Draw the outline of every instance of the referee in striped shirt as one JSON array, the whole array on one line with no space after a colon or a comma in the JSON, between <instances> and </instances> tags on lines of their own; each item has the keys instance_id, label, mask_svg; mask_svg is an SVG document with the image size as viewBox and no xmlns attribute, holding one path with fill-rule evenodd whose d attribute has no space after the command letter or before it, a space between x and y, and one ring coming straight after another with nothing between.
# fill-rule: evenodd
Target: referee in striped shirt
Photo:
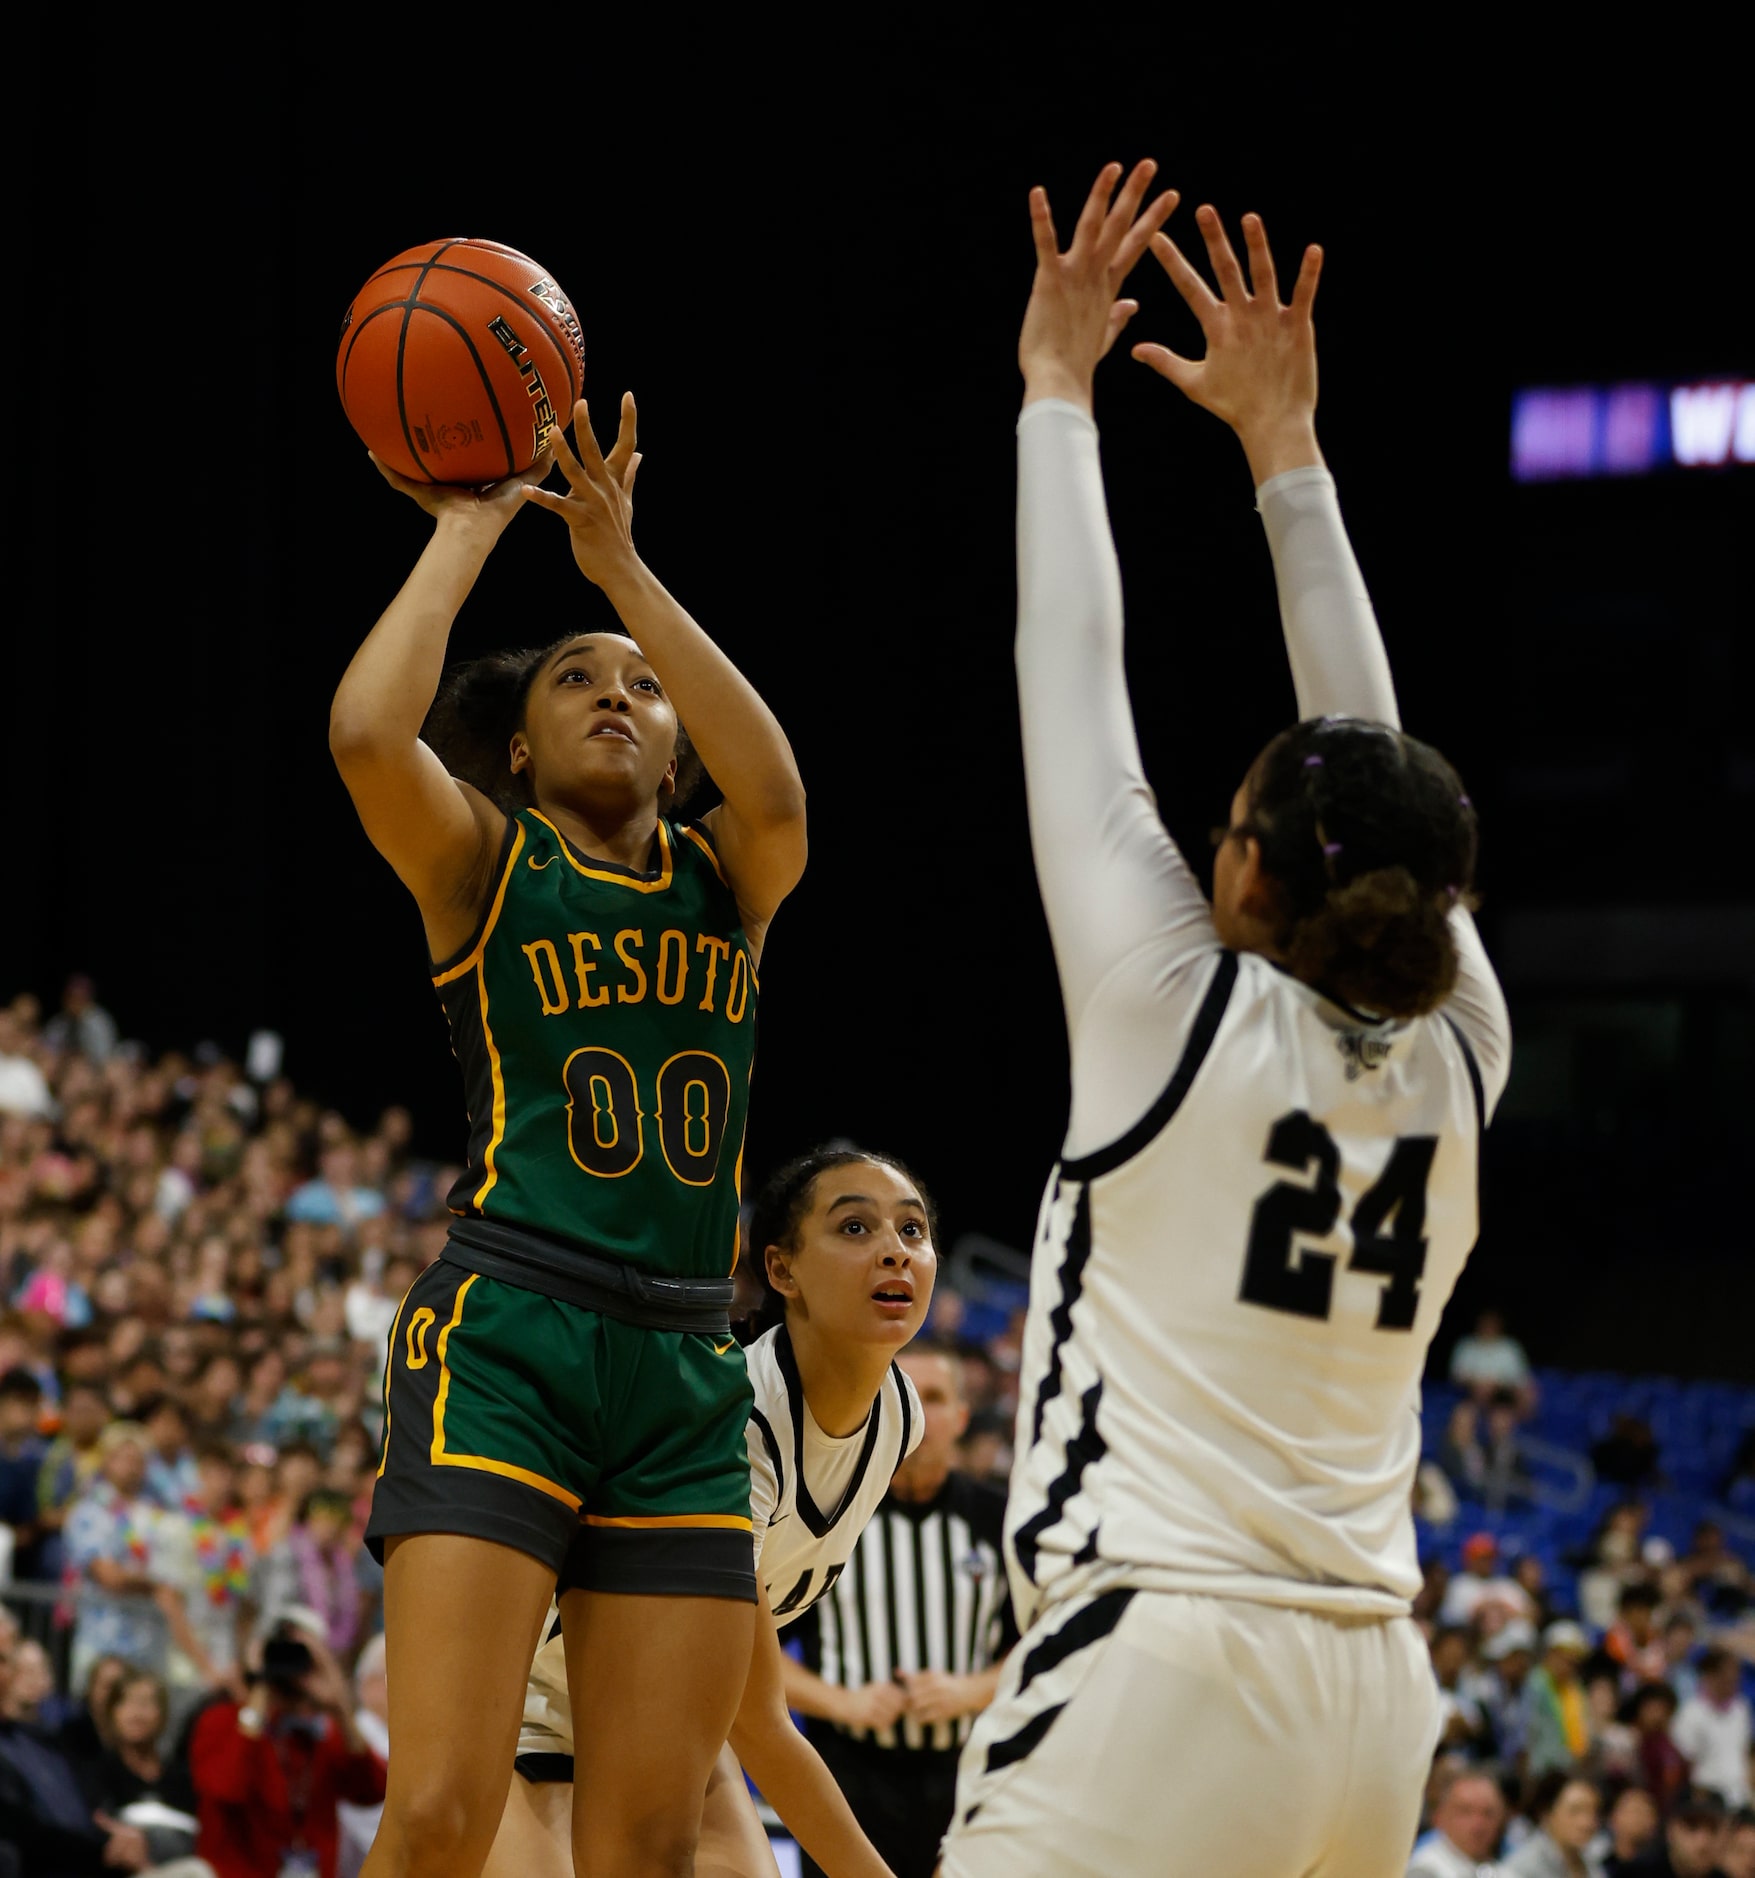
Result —
<instances>
[{"instance_id":1,"label":"referee in striped shirt","mask_svg":"<svg viewBox=\"0 0 1755 1878\"><path fill-rule=\"evenodd\" d=\"M806 1717L806 1732L839 1783L859 1823L898 1878L931 1878L953 1810L957 1760L974 1716L994 1698L1001 1658L1016 1640L1001 1552L1004 1494L952 1470L956 1447L969 1419L959 1360L948 1348L917 1344L898 1356L921 1398L925 1430L920 1445L902 1466L842 1576L787 1633L802 1645L802 1661L786 1658L788 1705ZM801 1860L806 1878L824 1878L808 1855Z\"/></svg>"}]
</instances>

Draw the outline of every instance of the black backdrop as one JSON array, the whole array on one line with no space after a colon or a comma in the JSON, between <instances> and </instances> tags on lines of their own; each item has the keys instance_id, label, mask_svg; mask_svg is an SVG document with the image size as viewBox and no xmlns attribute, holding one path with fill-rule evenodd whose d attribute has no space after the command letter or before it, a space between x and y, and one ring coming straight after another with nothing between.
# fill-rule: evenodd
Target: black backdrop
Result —
<instances>
[{"instance_id":1,"label":"black backdrop","mask_svg":"<svg viewBox=\"0 0 1755 1878\"><path fill-rule=\"evenodd\" d=\"M1045 181L1065 223L1101 161L1155 153L1186 199L1263 212L1284 268L1321 239L1322 434L1392 648L1407 721L1456 759L1485 813L1489 940L1517 910L1745 902L1755 744L1731 669L1748 626L1750 473L1518 491L1505 476L1508 400L1515 384L1749 370L1748 309L1730 283L1748 164L1727 111L1704 107L1652 50L1493 43L1347 12L1194 41L1163 23L1078 22L1102 46L1018 45L1011 21L697 29L680 17L619 41L589 16L446 18L423 28L263 13L250 43L162 25L90 50L91 103L74 128L18 119L12 171L39 262L14 276L14 340L35 421L13 429L15 478L0 995L89 969L126 1030L163 1046L282 1030L294 1080L361 1120L403 1099L434 1153L461 1145L458 1089L411 907L358 831L324 748L325 705L348 656L417 554L426 523L380 485L338 409L331 364L341 310L389 253L437 235L482 234L534 252L575 298L587 333L589 389L605 422L625 385L642 403L641 544L652 565L744 665L790 730L812 798L813 862L768 944L750 1169L832 1132L914 1156L941 1190L951 1225L1023 1242L1064 1115L1065 1045L1025 839L1009 654L1014 336L1030 273L1025 189ZM1247 474L1230 435L1122 357L1098 382L1143 747L1169 823L1192 850L1292 701ZM1695 1052L1588 1126L1514 1118L1489 1170L1490 1220L1464 1303L1491 1290L1552 1319L1543 1346L1581 1354L1578 1272L1663 1267L1676 1308L1658 1354L1681 1368L1744 1360L1691 1328L1702 1297L1745 1285L1728 1166L1742 1123L1685 1096ZM457 653L532 641L600 615L551 519L532 513L511 530L457 627ZM1712 1087L1748 1088L1747 981L1685 991ZM1141 271L1138 333L1194 342L1169 283ZM1630 1347L1616 1281L1589 1309L1598 1353ZM1720 57L1671 16L1690 85ZM37 83L61 69L60 24L38 22ZM1513 984L1514 1014L1536 1013L1563 983Z\"/></svg>"}]
</instances>

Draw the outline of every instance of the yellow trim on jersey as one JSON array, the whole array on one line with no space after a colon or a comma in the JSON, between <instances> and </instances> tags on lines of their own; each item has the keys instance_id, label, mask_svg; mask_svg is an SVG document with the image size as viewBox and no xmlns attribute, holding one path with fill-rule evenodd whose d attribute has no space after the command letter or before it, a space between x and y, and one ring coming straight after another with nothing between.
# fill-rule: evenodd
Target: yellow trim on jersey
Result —
<instances>
[{"instance_id":1,"label":"yellow trim on jersey","mask_svg":"<svg viewBox=\"0 0 1755 1878\"><path fill-rule=\"evenodd\" d=\"M585 1523L592 1526L637 1529L685 1528L735 1530L753 1533L753 1521L748 1517L713 1514L640 1517L606 1517L587 1513L583 1517Z\"/></svg>"},{"instance_id":2,"label":"yellow trim on jersey","mask_svg":"<svg viewBox=\"0 0 1755 1878\"><path fill-rule=\"evenodd\" d=\"M559 844L560 851L575 871L585 877L609 884L621 886L640 893L665 892L671 885L674 869L674 857L665 822L660 818L657 825L661 862L657 879L644 880L631 873L591 867L576 857L561 831L538 810L531 809L527 812L550 829Z\"/></svg>"},{"instance_id":3,"label":"yellow trim on jersey","mask_svg":"<svg viewBox=\"0 0 1755 1878\"><path fill-rule=\"evenodd\" d=\"M444 986L465 975L479 964L501 912L512 873L526 838L522 824L514 822L514 840L486 921L475 945L464 959L432 980L435 988Z\"/></svg>"},{"instance_id":4,"label":"yellow trim on jersey","mask_svg":"<svg viewBox=\"0 0 1755 1878\"><path fill-rule=\"evenodd\" d=\"M444 1418L450 1379L447 1357L450 1334L461 1321L466 1297L480 1274L471 1274L460 1286L456 1295L452 1315L440 1333L436 1349L440 1367L440 1377L433 1410L433 1433L429 1454L432 1465L462 1467L510 1479L535 1489L563 1503L576 1513L582 1505L580 1497L542 1476L513 1464L486 1457L452 1454L445 1449Z\"/></svg>"},{"instance_id":5,"label":"yellow trim on jersey","mask_svg":"<svg viewBox=\"0 0 1755 1878\"><path fill-rule=\"evenodd\" d=\"M495 1161L496 1149L504 1137L506 1122L506 1095L501 1063L489 1022L489 1004L486 973L482 971L477 973L481 1024L489 1059L493 1097L491 1131L484 1153L483 1161L486 1177L471 1201L478 1213L497 1180Z\"/></svg>"},{"instance_id":6,"label":"yellow trim on jersey","mask_svg":"<svg viewBox=\"0 0 1755 1878\"><path fill-rule=\"evenodd\" d=\"M729 883L719 858L712 846L700 832L692 826L683 826L679 832L696 845L710 862L722 883L729 888Z\"/></svg>"},{"instance_id":7,"label":"yellow trim on jersey","mask_svg":"<svg viewBox=\"0 0 1755 1878\"><path fill-rule=\"evenodd\" d=\"M391 1377L394 1366L402 1315L412 1291L412 1285L399 1302L388 1340L383 1390L385 1415L383 1447L376 1477L383 1478L387 1463L391 1429Z\"/></svg>"}]
</instances>

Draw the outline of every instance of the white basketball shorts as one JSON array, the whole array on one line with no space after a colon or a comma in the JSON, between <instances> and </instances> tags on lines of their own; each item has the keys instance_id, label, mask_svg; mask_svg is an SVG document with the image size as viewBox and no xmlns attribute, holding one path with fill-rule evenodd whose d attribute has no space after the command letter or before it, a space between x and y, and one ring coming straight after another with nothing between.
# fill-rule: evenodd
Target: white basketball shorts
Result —
<instances>
[{"instance_id":1,"label":"white basketball shorts","mask_svg":"<svg viewBox=\"0 0 1755 1878\"><path fill-rule=\"evenodd\" d=\"M978 1720L960 1763L955 1820L943 1847L942 1878L1370 1878L1402 1878L1439 1729L1437 1701L1428 1653L1412 1620L1340 1617L1231 1599L1117 1588L1052 1604L1010 1655L995 1701Z\"/></svg>"}]
</instances>

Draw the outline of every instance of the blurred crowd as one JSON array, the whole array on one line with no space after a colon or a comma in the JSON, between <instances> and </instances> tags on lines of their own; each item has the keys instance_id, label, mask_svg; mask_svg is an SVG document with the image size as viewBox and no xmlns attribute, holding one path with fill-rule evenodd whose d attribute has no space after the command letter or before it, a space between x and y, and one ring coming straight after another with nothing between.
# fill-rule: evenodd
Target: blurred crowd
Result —
<instances>
[{"instance_id":1,"label":"blurred crowd","mask_svg":"<svg viewBox=\"0 0 1755 1878\"><path fill-rule=\"evenodd\" d=\"M22 996L0 1011L0 1875L126 1871L241 1878L299 1868L323 1878L356 1870L381 1798L385 1749L380 1573L360 1543L376 1470L385 1341L402 1293L443 1245L453 1169L419 1157L406 1111L392 1107L365 1131L293 1090L267 1037L239 1064L213 1048L154 1058L124 1040L88 980L73 979L52 1015ZM1416 1614L1428 1635L1445 1721L1413 1873L1638 1873L1755 1878L1746 1666L1755 1659L1749 1562L1722 1527L1703 1521L1686 1552L1649 1543L1640 1495L1660 1465L1649 1431L1624 1426L1592 1463L1625 1491L1562 1584L1499 1531L1470 1536L1453 1570L1434 1555ZM1520 1438L1538 1397L1527 1356L1492 1317L1456 1347L1457 1403L1420 1485L1423 1511L1512 1504L1520 1492ZM960 1458L966 1472L1002 1485L1009 1469L1022 1312L970 1302L942 1285L931 1329L960 1352L971 1415Z\"/></svg>"}]
</instances>

